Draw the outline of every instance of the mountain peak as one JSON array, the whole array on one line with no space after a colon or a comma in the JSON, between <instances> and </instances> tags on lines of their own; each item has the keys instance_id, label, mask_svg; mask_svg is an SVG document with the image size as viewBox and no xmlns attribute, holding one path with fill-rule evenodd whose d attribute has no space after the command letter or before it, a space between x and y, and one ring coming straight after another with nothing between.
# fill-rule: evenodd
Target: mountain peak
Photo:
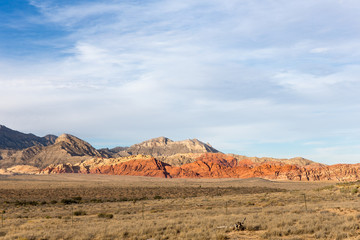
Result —
<instances>
[{"instance_id":1,"label":"mountain peak","mask_svg":"<svg viewBox=\"0 0 360 240\"><path fill-rule=\"evenodd\" d=\"M137 144L134 145L139 145L148 147L163 146L164 146L172 142L174 142L168 138L162 136L162 137L155 138L148 140L145 141L141 143Z\"/></svg>"},{"instance_id":2,"label":"mountain peak","mask_svg":"<svg viewBox=\"0 0 360 240\"><path fill-rule=\"evenodd\" d=\"M66 142L81 141L80 139L72 135L64 133L65 134L62 134L58 137L57 138L55 141L55 143Z\"/></svg>"},{"instance_id":3,"label":"mountain peak","mask_svg":"<svg viewBox=\"0 0 360 240\"><path fill-rule=\"evenodd\" d=\"M4 125L1 125L0 123L0 131L8 130L12 130L8 128Z\"/></svg>"},{"instance_id":4,"label":"mountain peak","mask_svg":"<svg viewBox=\"0 0 360 240\"><path fill-rule=\"evenodd\" d=\"M159 138L154 138L143 142L138 144L133 145L126 150L130 154L141 154L155 156L164 156L176 154L181 153L198 153L215 152L219 151L206 144L202 142L197 139L191 139L180 141L173 141L168 138L164 137L157 137Z\"/></svg>"}]
</instances>

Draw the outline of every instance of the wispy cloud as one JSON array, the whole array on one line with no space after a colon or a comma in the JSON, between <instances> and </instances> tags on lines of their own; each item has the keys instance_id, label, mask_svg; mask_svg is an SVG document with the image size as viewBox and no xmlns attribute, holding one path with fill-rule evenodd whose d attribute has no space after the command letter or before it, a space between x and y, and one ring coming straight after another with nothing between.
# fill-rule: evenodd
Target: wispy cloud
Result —
<instances>
[{"instance_id":1,"label":"wispy cloud","mask_svg":"<svg viewBox=\"0 0 360 240\"><path fill-rule=\"evenodd\" d=\"M299 149L296 155L306 154L318 160L324 156L315 151L319 146L304 143L321 141L324 145L334 146L334 137L338 138L337 144L348 143L354 146L359 133L350 130L357 128L359 91L359 23L358 12L360 5L357 1L255 1L170 1L166 0L144 1L72 1L32 0L28 3L38 12L22 18L29 26L36 26L37 35L33 39L28 32L29 44L36 44L37 48L24 49L19 43L16 56L10 50L0 46L0 50L9 54L0 57L0 113L3 123L20 130L42 133L69 131L86 139L98 146L104 146L104 139L112 139L113 145L134 143L147 138L163 135L177 139L196 137L209 142L225 151L255 153L258 146L259 152L282 156L289 143L296 143ZM263 146L268 143L278 150L271 151ZM356 161L360 155L352 154L348 161ZM341 152L334 152L334 158L341 157ZM44 30L51 29L51 34Z\"/></svg>"}]
</instances>

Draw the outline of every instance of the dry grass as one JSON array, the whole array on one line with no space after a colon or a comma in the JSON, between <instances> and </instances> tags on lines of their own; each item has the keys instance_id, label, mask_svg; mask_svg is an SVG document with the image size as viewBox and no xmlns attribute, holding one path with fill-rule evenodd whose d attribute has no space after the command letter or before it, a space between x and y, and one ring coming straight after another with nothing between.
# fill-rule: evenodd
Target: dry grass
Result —
<instances>
[{"instance_id":1,"label":"dry grass","mask_svg":"<svg viewBox=\"0 0 360 240\"><path fill-rule=\"evenodd\" d=\"M110 176L90 178L86 177L63 176L59 178L53 177L33 177L31 182L24 183L25 177L10 178L0 181L0 189L7 199L5 204L4 196L0 195L0 211L4 210L4 225L0 227L0 239L173 239L344 239L359 239L360 199L354 189L359 187L358 183L346 184L320 184L283 183L260 180L174 180L168 181L144 178L116 178ZM233 231L233 224L245 218L246 231ZM65 192L68 199L73 199L74 203L66 204L61 202ZM126 195L128 200L120 199L119 195ZM276 190L281 185L286 189L281 191ZM306 194L306 210L303 194ZM16 202L16 197L20 197L22 201ZM48 190L53 194L45 194ZM89 197L97 192L98 195Z\"/></svg>"}]
</instances>

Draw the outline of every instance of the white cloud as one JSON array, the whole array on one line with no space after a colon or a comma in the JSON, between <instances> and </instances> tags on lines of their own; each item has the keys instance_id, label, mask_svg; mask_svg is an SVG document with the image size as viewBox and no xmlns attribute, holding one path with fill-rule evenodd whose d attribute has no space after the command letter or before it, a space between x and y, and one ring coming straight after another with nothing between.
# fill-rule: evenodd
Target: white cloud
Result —
<instances>
[{"instance_id":1,"label":"white cloud","mask_svg":"<svg viewBox=\"0 0 360 240\"><path fill-rule=\"evenodd\" d=\"M282 72L278 73L273 76L273 81L280 86L298 93L304 95L311 95L328 99L341 92L349 91L347 93L352 95L351 91L357 93L356 88L355 88L360 82L358 77L360 72L360 65L348 65L337 72L326 75L322 75L318 76L313 74L308 73L294 72Z\"/></svg>"},{"instance_id":2,"label":"white cloud","mask_svg":"<svg viewBox=\"0 0 360 240\"><path fill-rule=\"evenodd\" d=\"M360 162L360 145L349 145L345 146L331 146L327 147L315 148L314 151L308 156L315 160L320 161L323 163L331 164L346 163L351 163L355 164Z\"/></svg>"},{"instance_id":3,"label":"white cloud","mask_svg":"<svg viewBox=\"0 0 360 240\"><path fill-rule=\"evenodd\" d=\"M329 51L329 49L328 48L320 47L318 48L314 48L310 50L310 53L325 53Z\"/></svg>"}]
</instances>

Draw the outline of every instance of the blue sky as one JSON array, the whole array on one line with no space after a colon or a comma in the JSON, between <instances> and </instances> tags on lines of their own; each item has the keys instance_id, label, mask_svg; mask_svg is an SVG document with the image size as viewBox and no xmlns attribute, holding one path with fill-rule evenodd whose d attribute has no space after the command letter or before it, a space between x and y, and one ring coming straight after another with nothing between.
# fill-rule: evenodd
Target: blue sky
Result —
<instances>
[{"instance_id":1,"label":"blue sky","mask_svg":"<svg viewBox=\"0 0 360 240\"><path fill-rule=\"evenodd\" d=\"M157 0L145 1L104 1L2 0L0 6L0 122L14 129L39 135L69 133L76 135L97 147L129 145L158 136L166 136L174 140L196 138L210 143L219 150L251 156L288 157L302 156L323 163L360 163L360 17L360 2L353 0L294 0L236 0L220 1L216 0L180 1Z\"/></svg>"}]
</instances>

